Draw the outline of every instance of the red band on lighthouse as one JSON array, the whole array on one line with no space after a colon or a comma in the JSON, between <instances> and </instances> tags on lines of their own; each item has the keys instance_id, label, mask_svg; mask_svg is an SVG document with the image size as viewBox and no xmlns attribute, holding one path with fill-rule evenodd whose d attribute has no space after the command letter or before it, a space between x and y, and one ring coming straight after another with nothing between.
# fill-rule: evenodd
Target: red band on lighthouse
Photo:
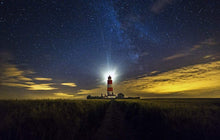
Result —
<instances>
[{"instance_id":1,"label":"red band on lighthouse","mask_svg":"<svg viewBox=\"0 0 220 140\"><path fill-rule=\"evenodd\" d=\"M113 91L113 89L114 88L111 87L107 88L107 91Z\"/></svg>"}]
</instances>

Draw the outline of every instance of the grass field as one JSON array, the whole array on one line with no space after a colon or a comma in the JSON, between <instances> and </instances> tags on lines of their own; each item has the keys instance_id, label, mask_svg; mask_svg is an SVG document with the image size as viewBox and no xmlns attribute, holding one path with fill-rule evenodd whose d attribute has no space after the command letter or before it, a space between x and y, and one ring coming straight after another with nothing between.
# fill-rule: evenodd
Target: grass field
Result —
<instances>
[{"instance_id":1,"label":"grass field","mask_svg":"<svg viewBox=\"0 0 220 140\"><path fill-rule=\"evenodd\" d=\"M0 139L84 139L163 139L220 139L220 99L149 99L147 100L76 100L4 100L0 101Z\"/></svg>"}]
</instances>

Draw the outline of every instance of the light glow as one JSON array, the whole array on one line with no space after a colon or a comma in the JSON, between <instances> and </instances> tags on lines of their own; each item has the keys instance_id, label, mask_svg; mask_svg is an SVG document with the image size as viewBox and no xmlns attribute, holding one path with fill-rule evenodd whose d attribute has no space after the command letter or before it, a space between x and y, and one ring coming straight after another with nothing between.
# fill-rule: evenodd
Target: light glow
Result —
<instances>
[{"instance_id":1,"label":"light glow","mask_svg":"<svg viewBox=\"0 0 220 140\"><path fill-rule=\"evenodd\" d=\"M103 74L103 82L106 82L108 80L108 76L111 76L112 80L115 81L117 80L117 75L118 77L116 70L115 69L113 70L105 71Z\"/></svg>"}]
</instances>

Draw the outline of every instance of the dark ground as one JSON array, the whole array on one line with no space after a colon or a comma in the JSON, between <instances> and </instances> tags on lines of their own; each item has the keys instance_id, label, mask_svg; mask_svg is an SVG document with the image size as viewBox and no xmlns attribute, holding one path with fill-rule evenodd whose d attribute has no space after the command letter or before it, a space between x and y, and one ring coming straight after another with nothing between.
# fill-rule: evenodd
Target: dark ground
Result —
<instances>
[{"instance_id":1,"label":"dark ground","mask_svg":"<svg viewBox=\"0 0 220 140\"><path fill-rule=\"evenodd\" d=\"M156 99L154 100L90 100L82 101L60 100L22 101L0 101L0 117L2 118L0 121L0 139L70 139L115 140L157 139L220 139L220 99Z\"/></svg>"}]
</instances>

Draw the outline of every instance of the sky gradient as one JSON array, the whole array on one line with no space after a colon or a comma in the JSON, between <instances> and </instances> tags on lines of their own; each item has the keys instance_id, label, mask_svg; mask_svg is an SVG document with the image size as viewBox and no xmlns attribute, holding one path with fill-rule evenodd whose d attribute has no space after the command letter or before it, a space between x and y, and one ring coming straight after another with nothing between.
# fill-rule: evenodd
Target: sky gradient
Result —
<instances>
[{"instance_id":1,"label":"sky gradient","mask_svg":"<svg viewBox=\"0 0 220 140\"><path fill-rule=\"evenodd\" d=\"M54 99L58 98L85 99L88 94L95 95L99 95L106 92L106 85L107 75L111 74L113 78L114 93L123 93L127 96L139 96L145 98L177 98L181 97L186 98L199 98L201 97L220 98L220 21L219 17L220 13L218 7L220 4L219 0L194 0L190 1L186 0L138 0L134 1L112 0L91 0L57 1L53 0L49 1L45 0L35 1L12 1L0 0L0 68L1 72L0 77L0 99L45 99L49 98Z\"/></svg>"}]
</instances>

